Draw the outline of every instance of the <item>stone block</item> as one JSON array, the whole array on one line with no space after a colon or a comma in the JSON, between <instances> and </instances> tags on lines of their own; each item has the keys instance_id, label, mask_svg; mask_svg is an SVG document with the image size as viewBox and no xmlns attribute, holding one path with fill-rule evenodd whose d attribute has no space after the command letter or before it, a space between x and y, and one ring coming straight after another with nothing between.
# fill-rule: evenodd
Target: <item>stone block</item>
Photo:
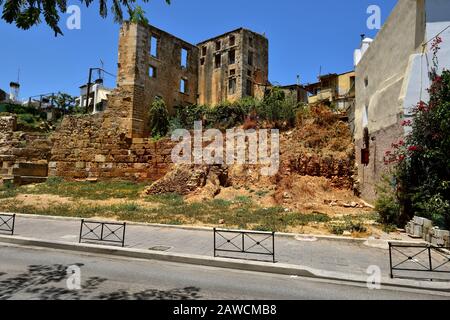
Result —
<instances>
[{"instance_id":1,"label":"stone block","mask_svg":"<svg viewBox=\"0 0 450 320\"><path fill-rule=\"evenodd\" d=\"M15 164L12 170L12 174L15 176L21 176L40 177L47 177L48 173L48 166L47 164L25 163L19 163Z\"/></svg>"},{"instance_id":2,"label":"stone block","mask_svg":"<svg viewBox=\"0 0 450 320\"><path fill-rule=\"evenodd\" d=\"M96 156L95 154L95 161L98 162L106 162L106 156L101 154L97 154Z\"/></svg>"},{"instance_id":3,"label":"stone block","mask_svg":"<svg viewBox=\"0 0 450 320\"><path fill-rule=\"evenodd\" d=\"M75 168L80 169L84 169L86 167L86 163L84 162L79 162L81 161L75 163Z\"/></svg>"}]
</instances>

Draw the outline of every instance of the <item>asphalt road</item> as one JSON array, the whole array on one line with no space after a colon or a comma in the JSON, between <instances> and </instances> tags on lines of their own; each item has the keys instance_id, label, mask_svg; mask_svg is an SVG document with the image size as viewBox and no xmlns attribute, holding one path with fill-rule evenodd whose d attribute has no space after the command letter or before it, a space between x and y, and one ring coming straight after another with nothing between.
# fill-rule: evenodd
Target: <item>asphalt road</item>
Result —
<instances>
[{"instance_id":1,"label":"asphalt road","mask_svg":"<svg viewBox=\"0 0 450 320\"><path fill-rule=\"evenodd\" d=\"M450 297L433 295L428 292L414 292L397 289L370 290L365 287L336 282L329 282L285 276L198 266L157 261L150 261L36 248L7 245L1 244L0 249L0 299L234 299L261 300L268 299L284 300L301 299L409 299L449 299ZM77 265L81 273L81 290L69 290L67 286L67 267Z\"/></svg>"}]
</instances>

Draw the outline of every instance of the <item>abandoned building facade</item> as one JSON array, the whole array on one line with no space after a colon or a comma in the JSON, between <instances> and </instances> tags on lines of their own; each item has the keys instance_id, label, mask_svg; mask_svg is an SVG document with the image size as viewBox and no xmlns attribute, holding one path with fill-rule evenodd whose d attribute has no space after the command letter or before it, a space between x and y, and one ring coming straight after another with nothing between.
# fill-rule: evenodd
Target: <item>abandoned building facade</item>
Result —
<instances>
[{"instance_id":1,"label":"abandoned building facade","mask_svg":"<svg viewBox=\"0 0 450 320\"><path fill-rule=\"evenodd\" d=\"M134 91L131 98L131 137L143 137L149 135L146 126L148 119L148 108L155 98L162 98L165 102L170 113L174 112L176 107L192 104L200 104L213 106L226 101L233 102L243 97L255 95L255 85L268 84L268 41L266 37L245 29L241 28L195 45L189 43L153 26L146 26L125 22L120 30L117 87L126 86L132 86Z\"/></svg>"},{"instance_id":2,"label":"abandoned building facade","mask_svg":"<svg viewBox=\"0 0 450 320\"><path fill-rule=\"evenodd\" d=\"M225 101L234 102L246 96L255 96L255 86L268 85L268 41L266 37L246 29L241 28L208 40L198 44L200 51L199 70L198 93L198 104L214 106Z\"/></svg>"},{"instance_id":3,"label":"abandoned building facade","mask_svg":"<svg viewBox=\"0 0 450 320\"><path fill-rule=\"evenodd\" d=\"M376 199L376 186L388 168L385 164L385 152L391 150L391 145L404 137L408 129L400 124L411 117L411 112L414 106L420 101L428 102L429 96L427 90L430 84L429 75L430 67L429 63L432 59L431 45L434 38L438 35L443 39L438 55L439 66L440 70L450 68L450 30L448 26L450 22L450 2L446 0L399 0L392 13L374 40L366 39L362 42L361 48L355 53L356 75L355 131L354 136L356 147L356 157L361 195L368 200Z\"/></svg>"}]
</instances>

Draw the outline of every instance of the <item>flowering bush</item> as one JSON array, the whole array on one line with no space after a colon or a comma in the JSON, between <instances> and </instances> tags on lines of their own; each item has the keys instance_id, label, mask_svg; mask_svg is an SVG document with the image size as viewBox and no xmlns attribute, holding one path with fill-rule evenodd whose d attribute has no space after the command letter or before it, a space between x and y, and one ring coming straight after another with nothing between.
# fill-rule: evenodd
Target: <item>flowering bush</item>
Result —
<instances>
[{"instance_id":1,"label":"flowering bush","mask_svg":"<svg viewBox=\"0 0 450 320\"><path fill-rule=\"evenodd\" d=\"M432 83L429 89L430 99L428 103L420 101L414 109L412 119L403 121L402 125L411 128L411 132L404 139L392 144L392 150L385 152L385 164L392 164L394 169L393 173L396 183L396 198L400 205L398 215L397 223L402 224L414 215L430 218L439 226L450 228L450 71L446 70L439 76L432 72ZM392 211L388 212L392 217Z\"/></svg>"}]
</instances>

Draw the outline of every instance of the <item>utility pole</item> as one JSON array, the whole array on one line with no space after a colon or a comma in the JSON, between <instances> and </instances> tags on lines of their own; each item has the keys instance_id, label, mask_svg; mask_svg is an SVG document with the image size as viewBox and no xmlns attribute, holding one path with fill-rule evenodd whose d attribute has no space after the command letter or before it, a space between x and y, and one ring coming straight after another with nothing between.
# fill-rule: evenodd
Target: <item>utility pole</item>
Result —
<instances>
[{"instance_id":1,"label":"utility pole","mask_svg":"<svg viewBox=\"0 0 450 320\"><path fill-rule=\"evenodd\" d=\"M92 78L92 71L95 69L94 68L90 68L89 71L89 73L87 86L86 103L86 108L85 113L89 113L88 112L89 101L90 89Z\"/></svg>"}]
</instances>

